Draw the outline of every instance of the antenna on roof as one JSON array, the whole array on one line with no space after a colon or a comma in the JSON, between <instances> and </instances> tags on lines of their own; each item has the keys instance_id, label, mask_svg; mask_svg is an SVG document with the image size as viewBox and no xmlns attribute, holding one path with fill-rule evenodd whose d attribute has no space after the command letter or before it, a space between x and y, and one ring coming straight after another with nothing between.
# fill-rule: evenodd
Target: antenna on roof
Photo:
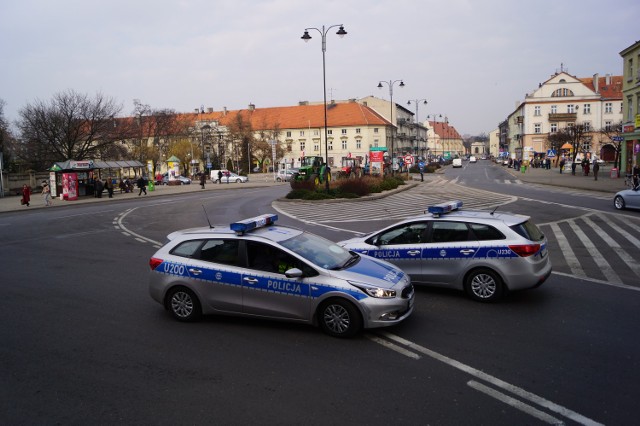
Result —
<instances>
[{"instance_id":1,"label":"antenna on roof","mask_svg":"<svg viewBox=\"0 0 640 426\"><path fill-rule=\"evenodd\" d=\"M204 206L203 204L202 206L205 214L205 218L206 218L209 225L210 229L213 229L214 228L211 223L208 217L208 215Z\"/></svg>"}]
</instances>

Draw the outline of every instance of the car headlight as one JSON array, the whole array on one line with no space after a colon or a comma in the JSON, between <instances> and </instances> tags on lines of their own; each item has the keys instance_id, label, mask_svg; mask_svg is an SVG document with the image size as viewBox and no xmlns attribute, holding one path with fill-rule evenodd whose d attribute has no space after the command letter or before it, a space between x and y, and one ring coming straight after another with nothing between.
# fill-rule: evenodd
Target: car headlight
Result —
<instances>
[{"instance_id":1,"label":"car headlight","mask_svg":"<svg viewBox=\"0 0 640 426\"><path fill-rule=\"evenodd\" d=\"M391 289L382 288L349 281L350 284L361 290L371 297L387 299L396 297L396 291Z\"/></svg>"}]
</instances>

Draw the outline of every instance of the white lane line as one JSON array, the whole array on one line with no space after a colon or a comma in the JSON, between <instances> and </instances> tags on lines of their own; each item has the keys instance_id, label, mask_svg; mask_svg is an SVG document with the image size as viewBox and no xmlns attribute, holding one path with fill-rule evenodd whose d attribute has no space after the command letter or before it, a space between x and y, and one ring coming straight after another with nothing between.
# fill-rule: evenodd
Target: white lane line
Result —
<instances>
[{"instance_id":1,"label":"white lane line","mask_svg":"<svg viewBox=\"0 0 640 426\"><path fill-rule=\"evenodd\" d=\"M129 210L124 213L120 216L118 220L118 224L121 228L121 229L129 234L134 236L138 240L144 242L148 242L153 245L161 245L161 243L143 236L132 231L126 228L122 220L130 213L137 209L138 207Z\"/></svg>"},{"instance_id":2,"label":"white lane line","mask_svg":"<svg viewBox=\"0 0 640 426\"><path fill-rule=\"evenodd\" d=\"M610 283L622 284L622 280L618 276L608 262L604 258L600 252L577 224L578 223L571 223L571 227L584 246L595 263Z\"/></svg>"},{"instance_id":3,"label":"white lane line","mask_svg":"<svg viewBox=\"0 0 640 426\"><path fill-rule=\"evenodd\" d=\"M614 287L630 290L636 291L640 291L640 287L636 287L624 284L618 283L614 283L606 281L593 278L585 277L580 277L581 280L609 286ZM574 279L577 278L575 275L570 274L556 271L552 271L552 275L553 274L570 278Z\"/></svg>"},{"instance_id":4,"label":"white lane line","mask_svg":"<svg viewBox=\"0 0 640 426\"><path fill-rule=\"evenodd\" d=\"M475 381L472 380L466 383L470 387L498 400L519 410L546 423L554 425L563 425L564 422L525 403L500 392Z\"/></svg>"},{"instance_id":5,"label":"white lane line","mask_svg":"<svg viewBox=\"0 0 640 426\"><path fill-rule=\"evenodd\" d=\"M600 219L604 221L609 226L629 241L637 248L640 248L640 240L639 240L620 227L615 223L607 218L603 215L597 215ZM640 231L640 229L631 223L627 223L626 225L634 228L635 230Z\"/></svg>"},{"instance_id":6,"label":"white lane line","mask_svg":"<svg viewBox=\"0 0 640 426\"><path fill-rule=\"evenodd\" d=\"M491 384L496 387L503 389L523 399L527 400L561 415L581 424L586 425L601 425L601 424L580 414L552 402L546 399L524 390L467 365L438 353L395 335L384 331L380 333L388 339L397 342L419 353L421 353L441 362Z\"/></svg>"},{"instance_id":7,"label":"white lane line","mask_svg":"<svg viewBox=\"0 0 640 426\"><path fill-rule=\"evenodd\" d=\"M569 242L564 234L556 223L549 224L552 230L552 234L556 237L557 242L570 270L571 270L572 274L581 278L585 278L587 277L579 261L575 255L571 246Z\"/></svg>"},{"instance_id":8,"label":"white lane line","mask_svg":"<svg viewBox=\"0 0 640 426\"><path fill-rule=\"evenodd\" d=\"M640 277L640 265L636 262L634 258L627 253L624 249L603 230L594 222L589 218L582 219L593 229L594 229L600 238L602 238L606 244L614 250L614 251L636 275L636 276Z\"/></svg>"},{"instance_id":9,"label":"white lane line","mask_svg":"<svg viewBox=\"0 0 640 426\"><path fill-rule=\"evenodd\" d=\"M374 335L366 334L365 337L387 348L395 351L399 353L408 357L416 360L421 358L421 356L417 354L399 346L386 340L380 338Z\"/></svg>"}]
</instances>

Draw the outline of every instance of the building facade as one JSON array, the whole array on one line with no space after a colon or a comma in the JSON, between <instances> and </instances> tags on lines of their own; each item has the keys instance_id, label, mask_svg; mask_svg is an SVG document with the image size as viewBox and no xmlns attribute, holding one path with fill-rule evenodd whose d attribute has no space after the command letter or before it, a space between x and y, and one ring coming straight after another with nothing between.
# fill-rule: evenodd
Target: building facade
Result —
<instances>
[{"instance_id":1,"label":"building facade","mask_svg":"<svg viewBox=\"0 0 640 426\"><path fill-rule=\"evenodd\" d=\"M621 137L623 138L622 151L622 170L630 173L633 165L640 164L640 41L636 41L633 45L629 46L620 53L623 59L623 80L622 97L623 103L622 132Z\"/></svg>"}]
</instances>

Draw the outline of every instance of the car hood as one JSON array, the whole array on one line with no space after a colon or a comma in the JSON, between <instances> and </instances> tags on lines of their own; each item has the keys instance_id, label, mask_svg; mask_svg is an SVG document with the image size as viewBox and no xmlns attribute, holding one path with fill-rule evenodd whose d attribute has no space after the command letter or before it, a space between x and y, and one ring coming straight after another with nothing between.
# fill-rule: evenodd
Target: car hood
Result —
<instances>
[{"instance_id":1,"label":"car hood","mask_svg":"<svg viewBox=\"0 0 640 426\"><path fill-rule=\"evenodd\" d=\"M403 271L388 262L375 259L366 255L359 254L360 260L346 270L330 271L331 275L343 279L367 284L383 288L393 288L397 286L403 287L409 283L409 278Z\"/></svg>"}]
</instances>

